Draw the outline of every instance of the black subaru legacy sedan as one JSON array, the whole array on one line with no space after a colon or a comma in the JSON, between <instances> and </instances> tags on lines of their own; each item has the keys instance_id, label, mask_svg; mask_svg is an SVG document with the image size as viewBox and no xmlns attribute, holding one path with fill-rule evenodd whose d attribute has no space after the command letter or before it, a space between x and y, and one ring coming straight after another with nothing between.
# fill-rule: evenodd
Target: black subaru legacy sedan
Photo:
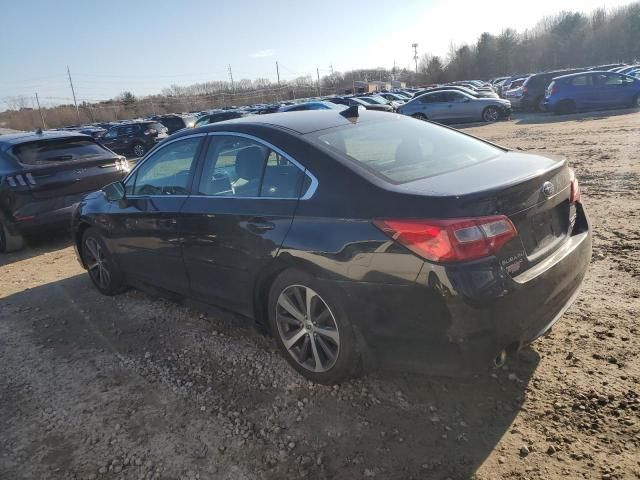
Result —
<instances>
[{"instance_id":1,"label":"black subaru legacy sedan","mask_svg":"<svg viewBox=\"0 0 640 480\"><path fill-rule=\"evenodd\" d=\"M101 145L91 136L69 131L38 131L0 136L0 252L13 251L22 248L25 235L40 234L44 231L63 228L68 232L71 216L72 205L82 199L86 194L122 178L129 172L129 165L126 159Z\"/></svg>"},{"instance_id":2,"label":"black subaru legacy sedan","mask_svg":"<svg viewBox=\"0 0 640 480\"><path fill-rule=\"evenodd\" d=\"M130 286L146 286L209 302L251 317L268 329L292 367L313 382L337 383L373 363L416 367L441 373L471 372L480 366L503 362L506 354L530 343L548 331L575 299L591 257L591 235L577 180L564 159L511 151L442 126L399 115L351 108L340 112L332 110L279 113L238 119L178 133L153 149L123 181L87 196L74 213L73 227L79 259L100 292L111 296Z\"/></svg>"}]
</instances>

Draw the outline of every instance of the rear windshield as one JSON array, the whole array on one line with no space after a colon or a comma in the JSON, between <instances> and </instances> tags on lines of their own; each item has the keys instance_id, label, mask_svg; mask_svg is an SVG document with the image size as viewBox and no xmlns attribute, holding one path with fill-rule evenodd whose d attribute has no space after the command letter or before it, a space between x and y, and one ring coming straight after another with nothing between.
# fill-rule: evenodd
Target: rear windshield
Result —
<instances>
[{"instance_id":1,"label":"rear windshield","mask_svg":"<svg viewBox=\"0 0 640 480\"><path fill-rule=\"evenodd\" d=\"M105 155L108 152L104 148L90 139L78 138L67 138L63 139L49 140L37 142L32 142L18 145L13 147L12 152L15 157L23 164L36 165L79 160L85 159L85 158Z\"/></svg>"},{"instance_id":2,"label":"rear windshield","mask_svg":"<svg viewBox=\"0 0 640 480\"><path fill-rule=\"evenodd\" d=\"M426 122L394 115L390 120L358 123L320 131L309 134L326 147L369 171L382 179L395 184L405 183L465 168L491 159L504 152L499 148L455 131Z\"/></svg>"}]
</instances>

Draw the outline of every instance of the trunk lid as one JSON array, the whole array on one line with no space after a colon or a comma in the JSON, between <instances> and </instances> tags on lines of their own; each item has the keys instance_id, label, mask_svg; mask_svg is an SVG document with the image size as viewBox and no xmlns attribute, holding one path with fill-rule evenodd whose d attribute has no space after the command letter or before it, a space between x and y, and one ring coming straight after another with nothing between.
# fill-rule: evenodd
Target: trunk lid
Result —
<instances>
[{"instance_id":1,"label":"trunk lid","mask_svg":"<svg viewBox=\"0 0 640 480\"><path fill-rule=\"evenodd\" d=\"M441 197L455 198L455 216L507 215L519 234L500 251L498 257L511 274L516 274L539 261L555 250L570 233L575 216L575 207L570 204L570 170L565 159L560 157L509 151L491 160L451 172L398 186L407 193Z\"/></svg>"}]
</instances>

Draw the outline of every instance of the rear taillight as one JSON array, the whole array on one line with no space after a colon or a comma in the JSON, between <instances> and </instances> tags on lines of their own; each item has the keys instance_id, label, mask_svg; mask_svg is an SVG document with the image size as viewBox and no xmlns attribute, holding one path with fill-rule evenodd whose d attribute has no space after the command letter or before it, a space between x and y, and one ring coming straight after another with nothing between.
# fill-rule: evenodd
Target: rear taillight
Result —
<instances>
[{"instance_id":1,"label":"rear taillight","mask_svg":"<svg viewBox=\"0 0 640 480\"><path fill-rule=\"evenodd\" d=\"M488 256L495 254L504 244L517 235L517 231L511 221L505 216L491 216L485 217L439 220L410 220L380 219L374 220L374 224L393 239L424 259L436 262L454 262L470 260Z\"/></svg>"},{"instance_id":2,"label":"rear taillight","mask_svg":"<svg viewBox=\"0 0 640 480\"><path fill-rule=\"evenodd\" d=\"M5 177L5 181L10 187L27 186L27 184L31 185L35 185L37 184L35 179L30 172L24 175L20 174L13 176L9 176Z\"/></svg>"},{"instance_id":3,"label":"rear taillight","mask_svg":"<svg viewBox=\"0 0 640 480\"><path fill-rule=\"evenodd\" d=\"M570 194L570 203L573 204L580 201L581 195L579 184L574 172L573 169L570 169L570 185L571 189Z\"/></svg>"}]
</instances>

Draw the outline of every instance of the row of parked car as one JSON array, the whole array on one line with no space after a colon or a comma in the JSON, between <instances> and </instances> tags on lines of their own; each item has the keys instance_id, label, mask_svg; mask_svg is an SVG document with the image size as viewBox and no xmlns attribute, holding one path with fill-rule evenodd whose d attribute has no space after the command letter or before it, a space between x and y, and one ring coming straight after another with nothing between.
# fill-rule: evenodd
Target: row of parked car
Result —
<instances>
[{"instance_id":1,"label":"row of parked car","mask_svg":"<svg viewBox=\"0 0 640 480\"><path fill-rule=\"evenodd\" d=\"M495 78L489 81L500 97L509 100L514 109L543 112L548 111L560 114L602 108L612 108L624 106L638 106L638 93L640 93L640 64L611 64L604 65L522 74Z\"/></svg>"}]
</instances>

